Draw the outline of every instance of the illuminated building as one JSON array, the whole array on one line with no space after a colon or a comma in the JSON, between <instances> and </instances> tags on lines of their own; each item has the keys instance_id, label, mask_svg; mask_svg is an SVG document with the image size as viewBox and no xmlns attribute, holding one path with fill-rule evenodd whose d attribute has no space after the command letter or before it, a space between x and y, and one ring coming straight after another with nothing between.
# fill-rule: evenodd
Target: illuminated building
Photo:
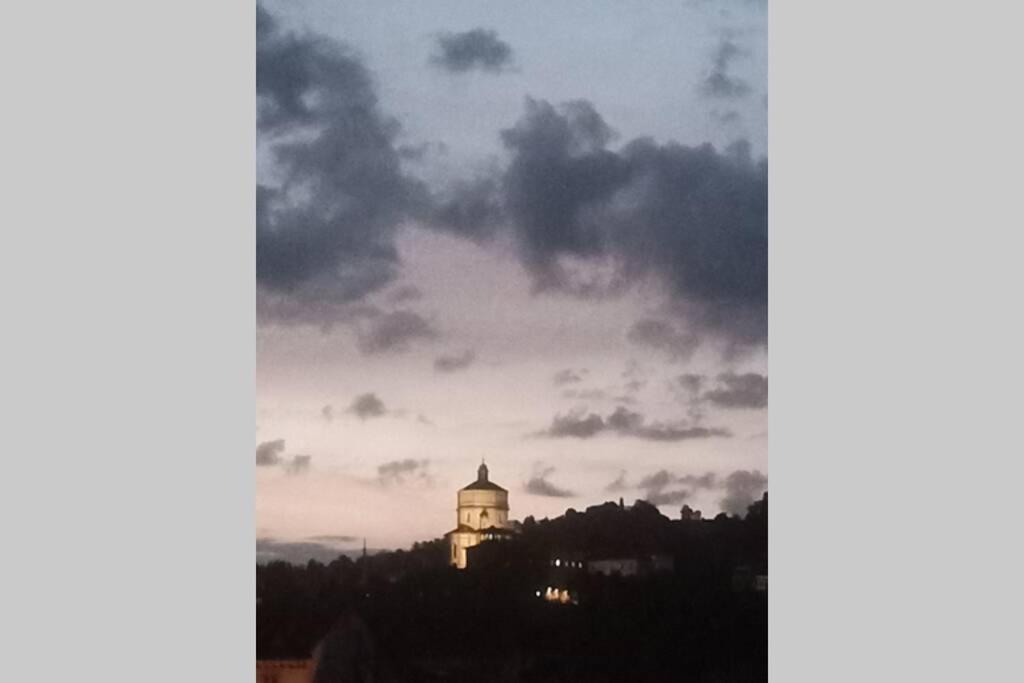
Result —
<instances>
[{"instance_id":1,"label":"illuminated building","mask_svg":"<svg viewBox=\"0 0 1024 683\"><path fill-rule=\"evenodd\" d=\"M457 527L446 534L449 541L450 551L449 562L462 570L467 567L467 550L487 540L500 540L512 534L508 517L508 491L489 480L487 466L482 463L478 469L478 479L457 492Z\"/></svg>"}]
</instances>

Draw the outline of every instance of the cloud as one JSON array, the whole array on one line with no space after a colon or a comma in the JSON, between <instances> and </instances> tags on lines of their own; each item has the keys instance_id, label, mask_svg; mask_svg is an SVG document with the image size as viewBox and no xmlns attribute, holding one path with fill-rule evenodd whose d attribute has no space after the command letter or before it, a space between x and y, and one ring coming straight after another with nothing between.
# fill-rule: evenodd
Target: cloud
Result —
<instances>
[{"instance_id":1,"label":"cloud","mask_svg":"<svg viewBox=\"0 0 1024 683\"><path fill-rule=\"evenodd\" d=\"M404 352L409 349L414 341L424 339L434 339L438 334L429 322L415 312L404 310L399 310L377 316L357 330L357 346L362 353L369 354Z\"/></svg>"},{"instance_id":2,"label":"cloud","mask_svg":"<svg viewBox=\"0 0 1024 683\"><path fill-rule=\"evenodd\" d=\"M429 464L428 460L403 459L384 463L378 467L378 482L382 485L402 484L409 479L416 478L429 481L429 476L426 470Z\"/></svg>"},{"instance_id":3,"label":"cloud","mask_svg":"<svg viewBox=\"0 0 1024 683\"><path fill-rule=\"evenodd\" d=\"M683 423L668 423L656 422L648 424L643 416L620 406L606 420L607 426L619 434L654 441L676 442L684 440L731 436L730 431L720 428L709 428L698 426L688 426Z\"/></svg>"},{"instance_id":4,"label":"cloud","mask_svg":"<svg viewBox=\"0 0 1024 683\"><path fill-rule=\"evenodd\" d=\"M696 374L687 373L678 376L676 380L679 387L690 396L697 396L702 388L704 381L704 376Z\"/></svg>"},{"instance_id":5,"label":"cloud","mask_svg":"<svg viewBox=\"0 0 1024 683\"><path fill-rule=\"evenodd\" d=\"M728 124L738 123L742 118L738 111L734 110L721 111L719 110L713 110L710 115L714 120L723 125Z\"/></svg>"},{"instance_id":6,"label":"cloud","mask_svg":"<svg viewBox=\"0 0 1024 683\"><path fill-rule=\"evenodd\" d=\"M637 339L684 355L697 340L710 337L723 341L731 351L765 345L767 333L767 160L753 161L748 144L738 142L721 153L710 145L695 147L638 138L615 150L608 146L616 136L589 101L575 101L556 107L546 101L527 98L525 115L500 135L511 159L496 181L501 195L479 227L461 226L465 234L498 223L509 227L521 261L530 274L536 291L560 291L584 298L612 294L653 279L667 291L666 313L685 326L644 324L633 331Z\"/></svg>"},{"instance_id":7,"label":"cloud","mask_svg":"<svg viewBox=\"0 0 1024 683\"><path fill-rule=\"evenodd\" d=\"M631 342L665 352L673 360L689 360L700 345L700 339L697 335L680 331L671 323L663 320L645 319L635 323L629 331L626 338Z\"/></svg>"},{"instance_id":8,"label":"cloud","mask_svg":"<svg viewBox=\"0 0 1024 683\"><path fill-rule=\"evenodd\" d=\"M563 369L555 374L552 380L555 386L562 386L568 384L581 382L583 380L583 376L588 371L582 370L578 372L572 369Z\"/></svg>"},{"instance_id":9,"label":"cloud","mask_svg":"<svg viewBox=\"0 0 1024 683\"><path fill-rule=\"evenodd\" d=\"M362 420L383 416L388 412L382 400L373 393L364 393L355 398L348 410Z\"/></svg>"},{"instance_id":10,"label":"cloud","mask_svg":"<svg viewBox=\"0 0 1024 683\"><path fill-rule=\"evenodd\" d=\"M347 535L319 535L308 537L308 540L316 542L327 543L348 544L355 543L360 540L359 537Z\"/></svg>"},{"instance_id":11,"label":"cloud","mask_svg":"<svg viewBox=\"0 0 1024 683\"><path fill-rule=\"evenodd\" d=\"M400 125L381 110L371 73L346 46L322 35L287 33L264 7L257 8L258 187L257 192L257 306L260 324L316 325L327 331L335 324L359 325L359 343L368 352L404 348L409 340L433 336L431 325L412 312L385 313L365 304L366 297L393 284L401 266L395 242L399 226L408 219L479 242L507 231L538 291L560 291L584 297L616 293L654 277L668 288L667 314L686 322L685 334L694 338L716 337L739 349L766 344L767 312L767 161L754 161L743 142L719 152L709 145L691 147L639 138L615 150L609 146L616 136L590 102L579 100L556 106L528 98L523 117L500 135L510 160L505 169L464 181L437 197L402 169L402 152L395 144ZM455 65L486 68L503 60L476 48L499 40L479 29L462 34L447 34ZM727 68L740 49L726 38L716 52L714 64ZM398 321L412 333L391 346L386 331Z\"/></svg>"},{"instance_id":12,"label":"cloud","mask_svg":"<svg viewBox=\"0 0 1024 683\"><path fill-rule=\"evenodd\" d=\"M723 37L717 46L713 55L711 69L700 85L700 92L707 97L713 98L730 99L741 98L751 93L751 86L741 79L729 75L729 67L736 58L747 54L737 44L727 37Z\"/></svg>"},{"instance_id":13,"label":"cloud","mask_svg":"<svg viewBox=\"0 0 1024 683\"><path fill-rule=\"evenodd\" d=\"M349 320L351 306L395 280L400 259L394 242L400 221L421 211L426 195L422 184L402 172L400 155L394 144L400 126L381 111L370 72L346 46L322 35L286 33L265 7L257 6L256 76L258 153L256 268L260 322L328 325Z\"/></svg>"},{"instance_id":14,"label":"cloud","mask_svg":"<svg viewBox=\"0 0 1024 683\"><path fill-rule=\"evenodd\" d=\"M666 470L661 470L644 478L639 482L638 487L644 490L644 500L656 506L679 503L689 497L690 491L683 489L666 490L669 486L678 480Z\"/></svg>"},{"instance_id":15,"label":"cloud","mask_svg":"<svg viewBox=\"0 0 1024 683\"><path fill-rule=\"evenodd\" d=\"M286 473L293 475L305 473L310 468L311 456L309 455L295 455L290 462L284 464Z\"/></svg>"},{"instance_id":16,"label":"cloud","mask_svg":"<svg viewBox=\"0 0 1024 683\"><path fill-rule=\"evenodd\" d=\"M405 285L396 289L389 295L388 299L391 303L396 304L419 300L423 298L423 292L417 287L410 285Z\"/></svg>"},{"instance_id":17,"label":"cloud","mask_svg":"<svg viewBox=\"0 0 1024 683\"><path fill-rule=\"evenodd\" d=\"M615 493L620 492L628 488L626 481L626 470L621 470L618 477L607 485L604 490L609 493Z\"/></svg>"},{"instance_id":18,"label":"cloud","mask_svg":"<svg viewBox=\"0 0 1024 683\"><path fill-rule=\"evenodd\" d=\"M545 435L557 438L565 437L584 438L589 438L603 432L606 428L604 421L599 415L592 413L586 416L582 414L572 413L564 416L556 415L553 419L551 426L546 430Z\"/></svg>"},{"instance_id":19,"label":"cloud","mask_svg":"<svg viewBox=\"0 0 1024 683\"><path fill-rule=\"evenodd\" d=\"M308 471L311 460L311 455L295 455L289 462L282 457L285 450L285 442L282 438L276 440L263 442L258 445L256 451L256 465L262 467L268 467L281 465L287 474L298 474Z\"/></svg>"},{"instance_id":20,"label":"cloud","mask_svg":"<svg viewBox=\"0 0 1024 683\"><path fill-rule=\"evenodd\" d=\"M333 408L330 404L322 406L321 413L322 418L329 422L333 420Z\"/></svg>"},{"instance_id":21,"label":"cloud","mask_svg":"<svg viewBox=\"0 0 1024 683\"><path fill-rule=\"evenodd\" d=\"M431 58L431 63L450 72L460 73L475 69L496 73L509 65L512 59L512 48L499 38L495 31L481 28L458 33L444 33L437 37L437 50Z\"/></svg>"},{"instance_id":22,"label":"cloud","mask_svg":"<svg viewBox=\"0 0 1024 683\"><path fill-rule=\"evenodd\" d=\"M437 372L450 373L467 368L476 360L476 354L469 349L459 354L449 355L443 355L436 358L434 362L434 367Z\"/></svg>"},{"instance_id":23,"label":"cloud","mask_svg":"<svg viewBox=\"0 0 1024 683\"><path fill-rule=\"evenodd\" d=\"M738 350L767 343L767 162L751 160L749 146L739 142L721 153L709 145L691 147L639 138L615 150L609 146L616 136L590 102L579 100L559 105L527 98L524 116L500 135L510 160L506 168L463 181L434 197L422 182L403 172L398 123L380 108L373 79L363 63L343 44L320 35L287 33L264 7L257 8L258 185L257 190L257 308L260 324L315 325L326 331L339 324L358 326L359 344L369 352L404 348L410 340L434 336L430 324L412 312L384 313L365 303L366 297L395 283L401 265L395 241L400 225L410 219L475 241L488 240L502 232L509 236L537 291L559 291L582 297L603 296L656 278L669 294L666 314L685 322L686 335L720 339ZM505 64L500 53L477 48L500 41L479 28L464 34L448 34L455 67L482 68ZM714 61L727 67L739 49L725 39ZM386 334L394 325L412 335Z\"/></svg>"},{"instance_id":24,"label":"cloud","mask_svg":"<svg viewBox=\"0 0 1024 683\"><path fill-rule=\"evenodd\" d=\"M548 467L534 474L524 485L524 490L528 493L539 496L564 498L576 496L574 492L558 487L546 479L556 470L552 467Z\"/></svg>"},{"instance_id":25,"label":"cloud","mask_svg":"<svg viewBox=\"0 0 1024 683\"><path fill-rule=\"evenodd\" d=\"M285 441L281 439L271 441L263 442L258 445L256 449L256 466L273 466L281 463L281 456L285 448Z\"/></svg>"},{"instance_id":26,"label":"cloud","mask_svg":"<svg viewBox=\"0 0 1024 683\"><path fill-rule=\"evenodd\" d=\"M493 238L503 226L502 190L499 177L484 175L473 179L462 179L451 183L448 190L434 197L434 202L424 219L426 224L434 229L479 243L483 243Z\"/></svg>"},{"instance_id":27,"label":"cloud","mask_svg":"<svg viewBox=\"0 0 1024 683\"><path fill-rule=\"evenodd\" d=\"M695 475L689 474L677 478L678 482L696 489L710 489L716 487L717 479L713 472L708 472L703 475Z\"/></svg>"},{"instance_id":28,"label":"cloud","mask_svg":"<svg viewBox=\"0 0 1024 683\"><path fill-rule=\"evenodd\" d=\"M677 476L663 469L639 480L638 487L644 491L644 499L654 505L678 504L691 496L694 490L701 489L710 489L716 487L716 478L713 472L708 472L703 475L691 475Z\"/></svg>"},{"instance_id":29,"label":"cloud","mask_svg":"<svg viewBox=\"0 0 1024 683\"><path fill-rule=\"evenodd\" d=\"M739 374L729 373L724 373L717 376L719 386L703 394L703 399L718 406L725 408L763 408L767 406L768 396L768 380L766 376L754 373Z\"/></svg>"},{"instance_id":30,"label":"cloud","mask_svg":"<svg viewBox=\"0 0 1024 683\"><path fill-rule=\"evenodd\" d=\"M654 422L649 423L643 415L620 406L604 419L599 414L577 411L564 415L556 415L548 429L541 432L542 436L554 438L591 438L606 431L622 436L652 441L669 442L717 437L731 437L731 432L722 428L710 428L699 426L691 426L681 422L674 423Z\"/></svg>"},{"instance_id":31,"label":"cloud","mask_svg":"<svg viewBox=\"0 0 1024 683\"><path fill-rule=\"evenodd\" d=\"M767 488L767 477L758 470L750 471L738 470L731 473L726 479L725 484L726 496L720 500L720 506L722 511L730 515L745 515L750 504L758 500Z\"/></svg>"}]
</instances>

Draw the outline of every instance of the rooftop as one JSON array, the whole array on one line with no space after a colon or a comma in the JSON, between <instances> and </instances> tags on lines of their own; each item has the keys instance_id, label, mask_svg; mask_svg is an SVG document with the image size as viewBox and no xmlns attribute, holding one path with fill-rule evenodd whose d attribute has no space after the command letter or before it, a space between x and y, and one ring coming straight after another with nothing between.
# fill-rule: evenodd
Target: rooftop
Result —
<instances>
[{"instance_id":1,"label":"rooftop","mask_svg":"<svg viewBox=\"0 0 1024 683\"><path fill-rule=\"evenodd\" d=\"M462 488L461 490L490 490L507 492L507 490L488 480L488 470L486 465L482 463L478 469L478 476L477 480Z\"/></svg>"}]
</instances>

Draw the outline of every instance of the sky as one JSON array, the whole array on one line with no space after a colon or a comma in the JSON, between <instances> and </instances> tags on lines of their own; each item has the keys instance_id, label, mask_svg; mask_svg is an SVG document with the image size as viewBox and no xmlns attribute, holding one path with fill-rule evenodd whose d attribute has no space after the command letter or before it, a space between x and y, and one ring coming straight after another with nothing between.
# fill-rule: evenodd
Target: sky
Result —
<instances>
[{"instance_id":1,"label":"sky","mask_svg":"<svg viewBox=\"0 0 1024 683\"><path fill-rule=\"evenodd\" d=\"M742 513L767 487L767 18L765 3L747 0L688 2L385 2L263 3L257 9L257 309L256 522L258 559L328 557L335 552L404 547L441 536L454 526L456 490L473 480L483 458L494 480L509 490L512 519L550 517L610 500L648 499L673 518L685 503L707 515Z\"/></svg>"}]
</instances>

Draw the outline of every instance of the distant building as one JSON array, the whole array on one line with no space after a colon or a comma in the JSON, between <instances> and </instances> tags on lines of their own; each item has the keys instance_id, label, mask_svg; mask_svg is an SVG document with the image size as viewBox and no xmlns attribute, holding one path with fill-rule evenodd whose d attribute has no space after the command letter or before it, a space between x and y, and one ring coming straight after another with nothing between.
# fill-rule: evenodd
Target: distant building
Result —
<instances>
[{"instance_id":1,"label":"distant building","mask_svg":"<svg viewBox=\"0 0 1024 683\"><path fill-rule=\"evenodd\" d=\"M608 576L618 575L623 577L644 576L663 573L670 573L674 571L674 561L672 557L667 555L656 554L643 556L611 558L591 560L587 562L587 571L591 574L602 574Z\"/></svg>"},{"instance_id":2,"label":"distant building","mask_svg":"<svg viewBox=\"0 0 1024 683\"><path fill-rule=\"evenodd\" d=\"M445 535L449 541L450 552L449 563L461 569L465 569L467 565L467 550L487 540L500 540L507 537L513 533L508 517L508 491L488 480L488 467L482 463L478 469L478 479L457 492L457 527Z\"/></svg>"},{"instance_id":3,"label":"distant building","mask_svg":"<svg viewBox=\"0 0 1024 683\"><path fill-rule=\"evenodd\" d=\"M746 591L767 592L768 586L768 575L765 573L756 573L750 566L744 565L735 567L732 579L733 589L738 592Z\"/></svg>"},{"instance_id":4,"label":"distant building","mask_svg":"<svg viewBox=\"0 0 1024 683\"><path fill-rule=\"evenodd\" d=\"M587 569L590 574L602 574L607 576L618 575L626 577L629 576L636 576L639 572L639 560L636 558L612 558L608 559L592 560L587 563Z\"/></svg>"}]
</instances>

